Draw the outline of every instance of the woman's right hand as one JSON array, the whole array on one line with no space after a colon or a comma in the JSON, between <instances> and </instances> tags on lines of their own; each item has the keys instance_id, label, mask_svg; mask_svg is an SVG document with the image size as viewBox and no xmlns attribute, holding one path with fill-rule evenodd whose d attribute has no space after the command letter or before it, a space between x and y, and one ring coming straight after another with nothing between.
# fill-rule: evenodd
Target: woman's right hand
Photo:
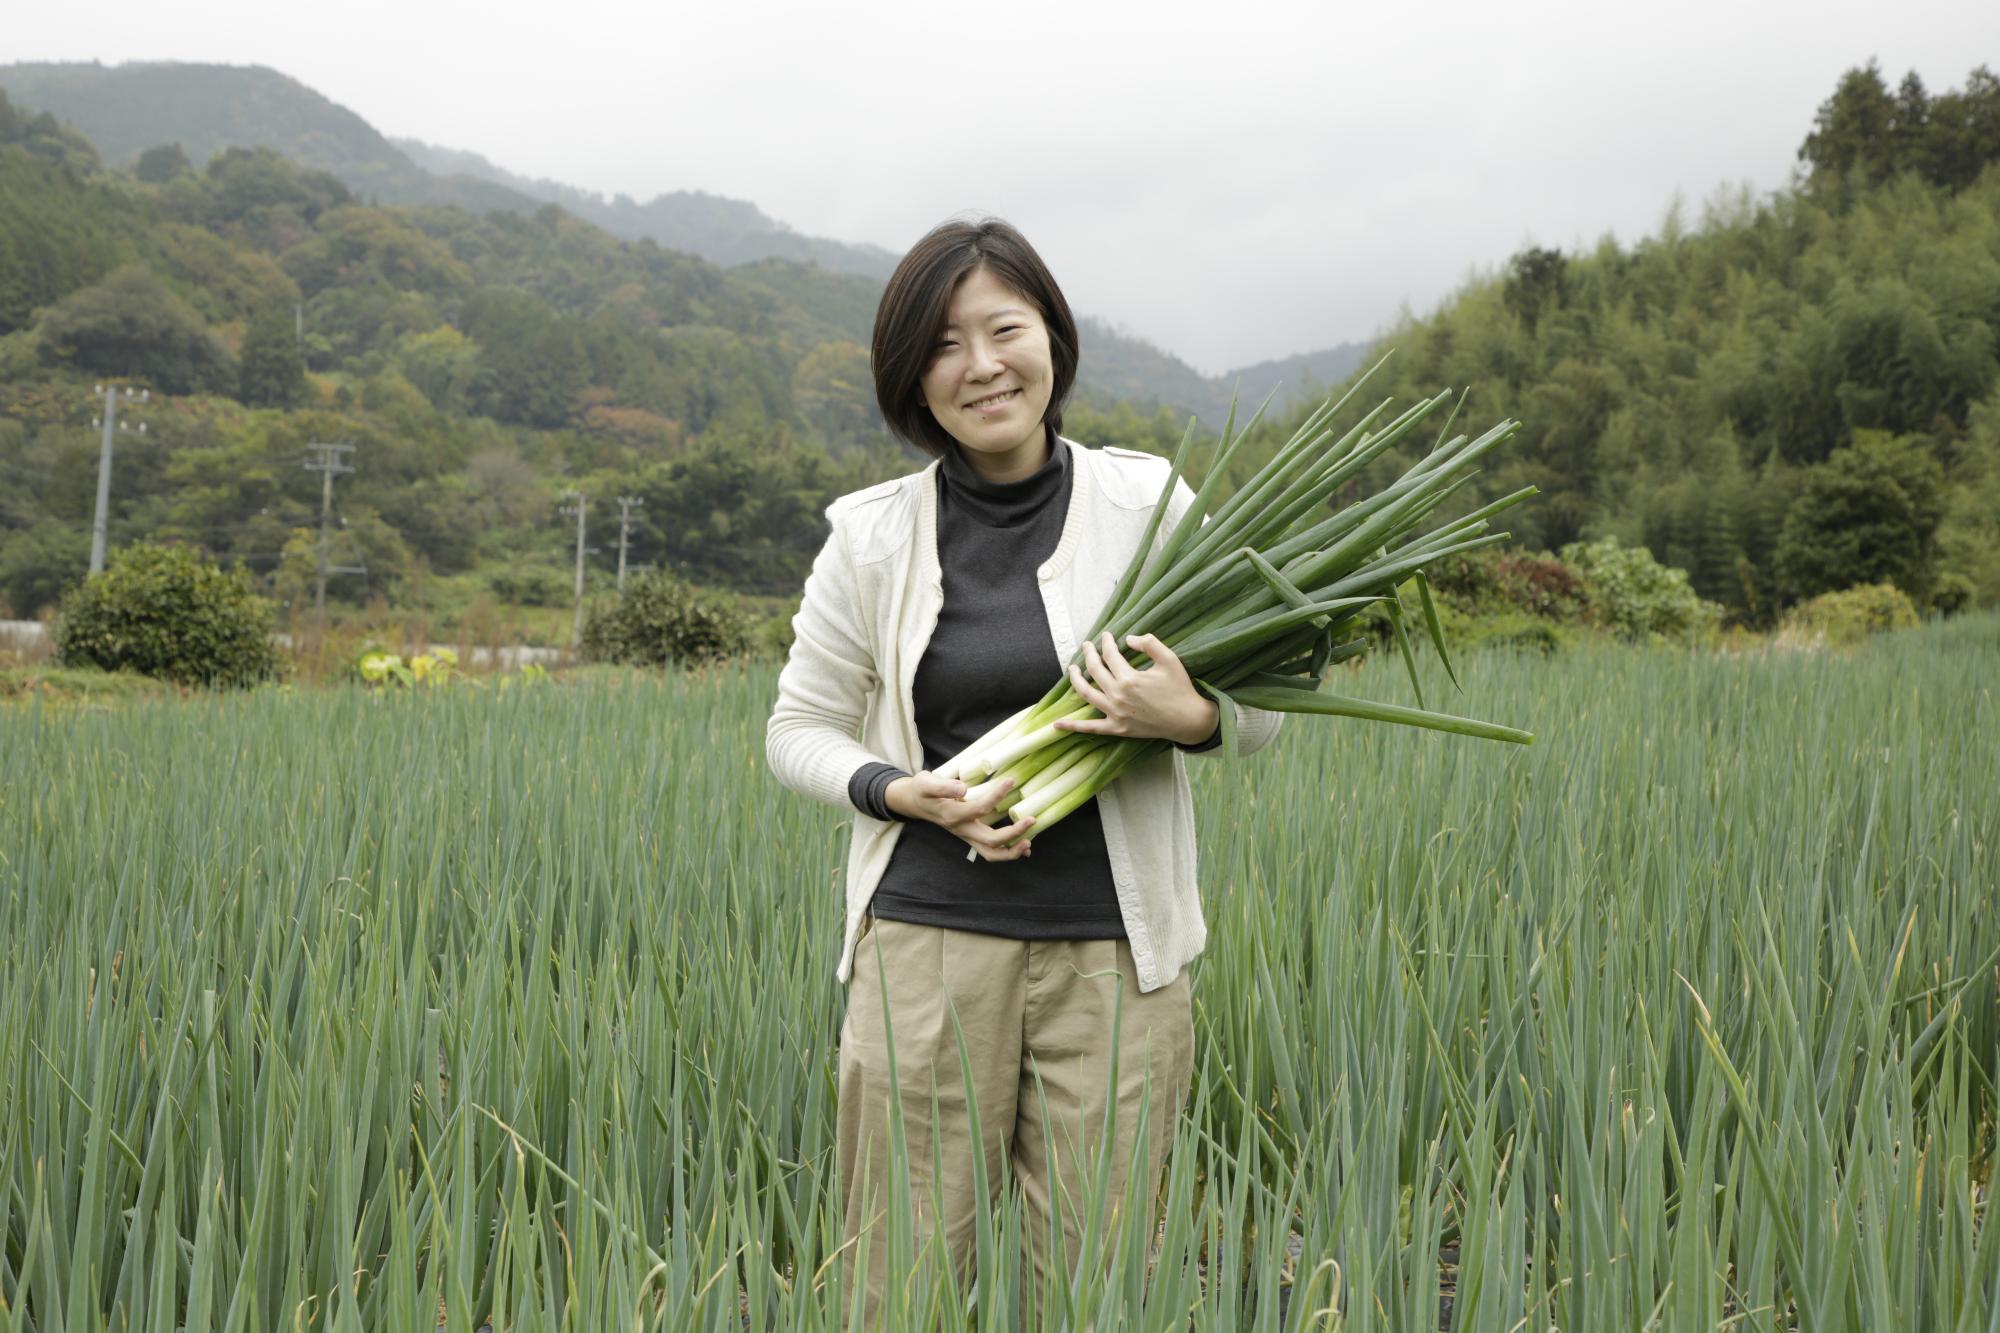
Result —
<instances>
[{"instance_id":1,"label":"woman's right hand","mask_svg":"<svg viewBox=\"0 0 2000 1333\"><path fill-rule=\"evenodd\" d=\"M908 819L920 819L939 825L967 844L981 858L990 861L1009 861L1031 855L1031 844L1023 835L1034 823L1032 816L995 826L985 822L1013 784L1011 778L1000 783L983 801L965 801L968 788L962 781L942 778L927 770L893 780L883 794L888 808ZM1018 837L1023 839L1011 848L1007 842Z\"/></svg>"}]
</instances>

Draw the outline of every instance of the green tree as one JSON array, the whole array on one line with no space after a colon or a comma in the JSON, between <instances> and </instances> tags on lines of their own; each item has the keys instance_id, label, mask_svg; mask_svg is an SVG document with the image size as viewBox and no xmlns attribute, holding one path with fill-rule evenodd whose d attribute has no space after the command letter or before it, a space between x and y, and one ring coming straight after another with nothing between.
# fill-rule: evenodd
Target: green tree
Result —
<instances>
[{"instance_id":1,"label":"green tree","mask_svg":"<svg viewBox=\"0 0 2000 1333\"><path fill-rule=\"evenodd\" d=\"M10 531L0 531L0 598L20 617L31 617L59 602L65 586L85 571L89 557L90 533L86 526L45 517Z\"/></svg>"},{"instance_id":2,"label":"green tree","mask_svg":"<svg viewBox=\"0 0 2000 1333\"><path fill-rule=\"evenodd\" d=\"M210 160L205 173L210 188L211 218L221 224L243 224L277 209L310 226L322 213L351 200L350 191L329 173L303 169L269 148L230 148Z\"/></svg>"},{"instance_id":3,"label":"green tree","mask_svg":"<svg viewBox=\"0 0 2000 1333\"><path fill-rule=\"evenodd\" d=\"M1971 185L1988 165L2000 161L2000 79L1983 65L1970 72L1964 90L1944 94L1931 101L1926 159L1927 174L1938 184L1957 191Z\"/></svg>"},{"instance_id":4,"label":"green tree","mask_svg":"<svg viewBox=\"0 0 2000 1333\"><path fill-rule=\"evenodd\" d=\"M1876 170L1897 118L1898 108L1876 61L1871 59L1866 66L1845 72L1834 94L1816 112L1813 128L1800 147L1798 155L1815 174L1838 178L1855 174L1866 176Z\"/></svg>"},{"instance_id":5,"label":"green tree","mask_svg":"<svg viewBox=\"0 0 2000 1333\"><path fill-rule=\"evenodd\" d=\"M1938 561L1940 569L1970 582L1969 602L1978 606L2000 605L2000 385L1993 393L1972 408L1965 438L1959 442L1957 472L1947 500L1946 513L1938 532Z\"/></svg>"},{"instance_id":6,"label":"green tree","mask_svg":"<svg viewBox=\"0 0 2000 1333\"><path fill-rule=\"evenodd\" d=\"M330 287L383 285L399 290L455 295L470 286L470 273L447 249L393 210L341 205L316 218L314 237L286 251L282 265L308 295Z\"/></svg>"},{"instance_id":7,"label":"green tree","mask_svg":"<svg viewBox=\"0 0 2000 1333\"><path fill-rule=\"evenodd\" d=\"M138 180L149 183L161 183L192 173L192 167L180 143L149 147L141 153L134 167L134 175Z\"/></svg>"},{"instance_id":8,"label":"green tree","mask_svg":"<svg viewBox=\"0 0 2000 1333\"><path fill-rule=\"evenodd\" d=\"M49 306L81 287L98 281L133 253L131 228L121 200L99 185L77 179L62 168L20 148L0 145L0 335L30 326L38 308Z\"/></svg>"},{"instance_id":9,"label":"green tree","mask_svg":"<svg viewBox=\"0 0 2000 1333\"><path fill-rule=\"evenodd\" d=\"M1531 330L1549 305L1561 305L1567 294L1567 261L1560 251L1539 247L1531 247L1512 256L1503 285L1503 301Z\"/></svg>"},{"instance_id":10,"label":"green tree","mask_svg":"<svg viewBox=\"0 0 2000 1333\"><path fill-rule=\"evenodd\" d=\"M1955 191L1969 185L1989 163L2000 161L2000 81L1983 65L1972 71L1963 90L1932 96L1913 70L1892 94L1873 60L1865 67L1847 71L1833 96L1819 108L1813 129L1799 150L1800 159L1808 163L1816 184L1831 186L1838 198L1851 202L1857 189L1900 172L1913 172L1931 184Z\"/></svg>"},{"instance_id":11,"label":"green tree","mask_svg":"<svg viewBox=\"0 0 2000 1333\"><path fill-rule=\"evenodd\" d=\"M874 442L887 433L875 399L874 383L868 350L856 343L838 340L822 343L806 354L794 375L793 394L798 412L810 432L836 451Z\"/></svg>"},{"instance_id":12,"label":"green tree","mask_svg":"<svg viewBox=\"0 0 2000 1333\"><path fill-rule=\"evenodd\" d=\"M447 323L421 333L404 335L397 343L396 362L402 373L439 411L462 414L470 408L480 367L480 350L478 344Z\"/></svg>"},{"instance_id":13,"label":"green tree","mask_svg":"<svg viewBox=\"0 0 2000 1333\"><path fill-rule=\"evenodd\" d=\"M292 310L274 303L266 303L252 315L245 334L239 365L239 399L249 406L292 407L303 401L306 391L305 363Z\"/></svg>"},{"instance_id":14,"label":"green tree","mask_svg":"<svg viewBox=\"0 0 2000 1333\"><path fill-rule=\"evenodd\" d=\"M1854 444L1807 471L1804 486L1786 513L1775 554L1781 586L1788 599L1799 600L1861 584L1892 582L1919 604L1927 603L1934 564L1936 531L1945 511L1943 473L1935 458L1915 440L1859 431Z\"/></svg>"},{"instance_id":15,"label":"green tree","mask_svg":"<svg viewBox=\"0 0 2000 1333\"><path fill-rule=\"evenodd\" d=\"M38 324L44 358L97 375L140 378L172 395L230 391L236 380L227 352L205 326L197 312L144 267L127 266L112 273L103 282L71 294L48 311Z\"/></svg>"},{"instance_id":16,"label":"green tree","mask_svg":"<svg viewBox=\"0 0 2000 1333\"><path fill-rule=\"evenodd\" d=\"M501 289L481 291L467 302L463 328L480 346L481 374L475 400L478 407L499 420L546 429L564 426L575 410L588 368L576 330L538 298L528 293Z\"/></svg>"}]
</instances>

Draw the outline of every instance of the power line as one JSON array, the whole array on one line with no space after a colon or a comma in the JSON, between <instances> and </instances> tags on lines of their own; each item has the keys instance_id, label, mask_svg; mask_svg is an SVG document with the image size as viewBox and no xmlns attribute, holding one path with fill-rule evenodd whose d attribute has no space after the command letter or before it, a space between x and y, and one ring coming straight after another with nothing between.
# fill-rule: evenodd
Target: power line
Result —
<instances>
[{"instance_id":1,"label":"power line","mask_svg":"<svg viewBox=\"0 0 2000 1333\"><path fill-rule=\"evenodd\" d=\"M323 483L320 522L320 539L318 544L315 613L323 627L325 619L325 590L328 574L366 574L366 566L334 566L329 563L330 522L333 480L335 474L352 473L357 469L345 460L358 448L350 443L309 442L306 447L316 453L302 464L305 469L322 473Z\"/></svg>"},{"instance_id":2,"label":"power line","mask_svg":"<svg viewBox=\"0 0 2000 1333\"><path fill-rule=\"evenodd\" d=\"M135 390L128 386L98 384L92 392L104 398L103 412L92 424L101 426L102 432L89 572L94 576L104 569L108 530L108 513L114 437L118 429L130 429L116 420L119 401L143 404L149 400L149 390ZM136 428L141 434L147 430L143 421Z\"/></svg>"}]
</instances>

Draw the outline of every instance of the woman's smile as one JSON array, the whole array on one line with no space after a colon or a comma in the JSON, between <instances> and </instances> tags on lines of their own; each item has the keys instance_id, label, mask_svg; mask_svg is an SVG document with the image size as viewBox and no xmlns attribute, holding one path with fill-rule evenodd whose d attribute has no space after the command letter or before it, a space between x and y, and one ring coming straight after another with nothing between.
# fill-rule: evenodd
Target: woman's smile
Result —
<instances>
[{"instance_id":1,"label":"woman's smile","mask_svg":"<svg viewBox=\"0 0 2000 1333\"><path fill-rule=\"evenodd\" d=\"M1007 390L994 395L976 400L968 405L988 416L994 415L1003 410L1020 396L1021 391L1017 388Z\"/></svg>"}]
</instances>

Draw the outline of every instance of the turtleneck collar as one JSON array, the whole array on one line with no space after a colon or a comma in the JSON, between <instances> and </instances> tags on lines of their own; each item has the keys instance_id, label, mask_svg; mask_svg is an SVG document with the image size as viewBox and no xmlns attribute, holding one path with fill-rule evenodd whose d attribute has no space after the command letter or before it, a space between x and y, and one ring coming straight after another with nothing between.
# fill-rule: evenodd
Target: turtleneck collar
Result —
<instances>
[{"instance_id":1,"label":"turtleneck collar","mask_svg":"<svg viewBox=\"0 0 2000 1333\"><path fill-rule=\"evenodd\" d=\"M981 478L965 458L960 445L952 444L941 460L940 481L954 508L959 508L980 523L992 527L1013 527L1027 521L1064 491L1069 466L1068 447L1059 439L1053 441L1049 459L1033 474L1016 482L998 483Z\"/></svg>"}]
</instances>

